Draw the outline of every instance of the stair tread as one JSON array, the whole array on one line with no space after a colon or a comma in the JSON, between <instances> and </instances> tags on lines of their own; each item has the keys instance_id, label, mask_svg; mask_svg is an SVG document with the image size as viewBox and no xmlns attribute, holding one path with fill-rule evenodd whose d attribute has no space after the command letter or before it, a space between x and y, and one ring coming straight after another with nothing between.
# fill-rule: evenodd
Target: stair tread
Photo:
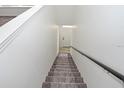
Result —
<instances>
[{"instance_id":1,"label":"stair tread","mask_svg":"<svg viewBox=\"0 0 124 93\"><path fill-rule=\"evenodd\" d=\"M58 71L71 72L80 72L76 69L67 69L55 68L56 69L52 68L51 67L50 71Z\"/></svg>"},{"instance_id":2,"label":"stair tread","mask_svg":"<svg viewBox=\"0 0 124 93\"><path fill-rule=\"evenodd\" d=\"M72 65L62 65L58 64L60 65L57 64L52 66L53 67L61 67L70 68L68 67L74 68L78 68L76 66Z\"/></svg>"},{"instance_id":3,"label":"stair tread","mask_svg":"<svg viewBox=\"0 0 124 93\"><path fill-rule=\"evenodd\" d=\"M59 54L56 59L51 68L50 67L50 71L48 73L48 77L47 75L45 81L42 85L43 88L86 88L87 86L84 82L82 77L81 76L80 72L78 71L77 67L72 58L70 54L71 53L59 53Z\"/></svg>"},{"instance_id":4,"label":"stair tread","mask_svg":"<svg viewBox=\"0 0 124 93\"><path fill-rule=\"evenodd\" d=\"M80 71L74 71L62 70L54 70L52 71L52 70L48 72L50 72L57 73L55 72L60 73L67 73L74 72L78 73Z\"/></svg>"},{"instance_id":5,"label":"stair tread","mask_svg":"<svg viewBox=\"0 0 124 93\"><path fill-rule=\"evenodd\" d=\"M65 67L66 68L62 67L53 67L50 69L62 69L69 70L67 69L75 70L79 70L77 68L73 68Z\"/></svg>"},{"instance_id":6,"label":"stair tread","mask_svg":"<svg viewBox=\"0 0 124 93\"><path fill-rule=\"evenodd\" d=\"M52 68L78 68L75 66L65 66L57 65L53 65Z\"/></svg>"},{"instance_id":7,"label":"stair tread","mask_svg":"<svg viewBox=\"0 0 124 93\"><path fill-rule=\"evenodd\" d=\"M71 66L69 65L76 66L74 64L66 63L68 64L63 64L62 64L57 63L52 65L55 65L66 66L66 65L69 66L67 65Z\"/></svg>"},{"instance_id":8,"label":"stair tread","mask_svg":"<svg viewBox=\"0 0 124 93\"><path fill-rule=\"evenodd\" d=\"M74 63L74 61L70 59L65 60L59 59L60 60L56 60L55 63Z\"/></svg>"},{"instance_id":9,"label":"stair tread","mask_svg":"<svg viewBox=\"0 0 124 93\"><path fill-rule=\"evenodd\" d=\"M80 79L84 79L81 77L76 77L72 76L70 77L58 76L48 76L46 77L53 78L65 78L63 79L69 78L69 79L73 78L76 79L74 78Z\"/></svg>"},{"instance_id":10,"label":"stair tread","mask_svg":"<svg viewBox=\"0 0 124 93\"><path fill-rule=\"evenodd\" d=\"M82 76L78 73L74 73L76 74L72 73L49 73L48 76L67 76L65 77L70 76L74 76L76 77L79 76L77 77Z\"/></svg>"},{"instance_id":11,"label":"stair tread","mask_svg":"<svg viewBox=\"0 0 124 93\"><path fill-rule=\"evenodd\" d=\"M46 82L62 82L75 83L79 83L83 82L83 78L81 77L69 77L55 76L47 76L46 78Z\"/></svg>"},{"instance_id":12,"label":"stair tread","mask_svg":"<svg viewBox=\"0 0 124 93\"><path fill-rule=\"evenodd\" d=\"M85 83L65 83L51 82L44 82L42 87L45 88L86 88L87 87Z\"/></svg>"},{"instance_id":13,"label":"stair tread","mask_svg":"<svg viewBox=\"0 0 124 93\"><path fill-rule=\"evenodd\" d=\"M65 73L69 74L67 73L72 74L78 74L76 73L80 74L80 72L64 72L64 71L60 73L61 72L57 71L55 72L48 72L51 73L57 73L61 74Z\"/></svg>"},{"instance_id":14,"label":"stair tread","mask_svg":"<svg viewBox=\"0 0 124 93\"><path fill-rule=\"evenodd\" d=\"M71 67L53 67L50 69L57 69L61 70L59 69L64 70L65 69L66 70L70 70L68 69L75 70L79 70L77 68Z\"/></svg>"},{"instance_id":15,"label":"stair tread","mask_svg":"<svg viewBox=\"0 0 124 93\"><path fill-rule=\"evenodd\" d=\"M72 64L68 63L62 63L64 64L60 63L56 63L52 65L68 65L75 66L75 64L74 64L70 63Z\"/></svg>"}]
</instances>

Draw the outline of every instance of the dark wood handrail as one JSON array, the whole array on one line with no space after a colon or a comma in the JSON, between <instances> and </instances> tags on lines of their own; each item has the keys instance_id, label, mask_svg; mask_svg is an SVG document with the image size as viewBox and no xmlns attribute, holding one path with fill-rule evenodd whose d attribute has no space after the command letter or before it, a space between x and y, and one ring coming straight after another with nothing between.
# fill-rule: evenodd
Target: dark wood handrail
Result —
<instances>
[{"instance_id":1,"label":"dark wood handrail","mask_svg":"<svg viewBox=\"0 0 124 93\"><path fill-rule=\"evenodd\" d=\"M82 55L86 57L95 63L109 72L124 82L124 75L123 75L120 73L109 67L95 59L91 57L77 49L72 46L70 47L72 48Z\"/></svg>"}]
</instances>

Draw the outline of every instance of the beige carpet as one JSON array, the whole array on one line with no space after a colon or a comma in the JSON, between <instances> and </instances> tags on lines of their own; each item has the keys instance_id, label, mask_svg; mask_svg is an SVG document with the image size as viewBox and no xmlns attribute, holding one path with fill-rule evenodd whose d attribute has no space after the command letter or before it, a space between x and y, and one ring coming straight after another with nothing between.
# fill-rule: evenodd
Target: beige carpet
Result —
<instances>
[{"instance_id":1,"label":"beige carpet","mask_svg":"<svg viewBox=\"0 0 124 93\"><path fill-rule=\"evenodd\" d=\"M77 68L70 54L71 53L67 53L69 51L64 49L64 53L63 51L61 52L60 52L55 61L53 64L53 65L48 73L48 77L47 75L45 82L42 85L43 88L86 88L87 86L84 82L82 77L81 77L80 73ZM66 50L67 52L65 52Z\"/></svg>"},{"instance_id":2,"label":"beige carpet","mask_svg":"<svg viewBox=\"0 0 124 93\"><path fill-rule=\"evenodd\" d=\"M14 18L16 17L14 16L0 16L0 26L1 26L8 22Z\"/></svg>"}]
</instances>

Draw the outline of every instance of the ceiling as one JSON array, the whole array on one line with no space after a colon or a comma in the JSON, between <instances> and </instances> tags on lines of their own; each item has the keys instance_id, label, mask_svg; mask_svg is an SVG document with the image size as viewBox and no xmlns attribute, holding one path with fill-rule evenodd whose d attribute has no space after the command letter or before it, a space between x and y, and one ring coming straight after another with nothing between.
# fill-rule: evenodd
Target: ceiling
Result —
<instances>
[{"instance_id":1,"label":"ceiling","mask_svg":"<svg viewBox=\"0 0 124 93\"><path fill-rule=\"evenodd\" d=\"M56 14L57 24L60 25L74 25L75 23L76 9L77 6L75 5L57 5L59 6L54 6Z\"/></svg>"}]
</instances>

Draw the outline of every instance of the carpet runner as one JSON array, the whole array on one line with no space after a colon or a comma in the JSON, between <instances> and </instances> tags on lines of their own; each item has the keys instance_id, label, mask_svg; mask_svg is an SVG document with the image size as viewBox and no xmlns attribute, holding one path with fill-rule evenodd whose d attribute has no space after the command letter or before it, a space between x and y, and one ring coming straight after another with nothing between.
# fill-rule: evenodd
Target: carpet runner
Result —
<instances>
[{"instance_id":1,"label":"carpet runner","mask_svg":"<svg viewBox=\"0 0 124 93\"><path fill-rule=\"evenodd\" d=\"M51 68L49 73L48 71L48 76L47 76L45 81L42 85L43 88L86 88L87 86L83 81L83 79L80 74L80 73L77 68L70 54L71 53L66 53L62 52L64 53L59 53L59 54L56 59L54 63L53 64L52 68Z\"/></svg>"}]
</instances>

